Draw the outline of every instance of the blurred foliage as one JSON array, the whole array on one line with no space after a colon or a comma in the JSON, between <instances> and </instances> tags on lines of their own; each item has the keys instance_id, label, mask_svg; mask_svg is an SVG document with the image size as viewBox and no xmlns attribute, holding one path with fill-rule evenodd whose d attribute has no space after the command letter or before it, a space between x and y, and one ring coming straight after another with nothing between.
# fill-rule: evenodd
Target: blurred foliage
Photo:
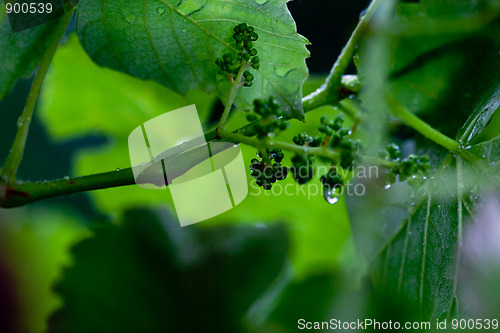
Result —
<instances>
[{"instance_id":1,"label":"blurred foliage","mask_svg":"<svg viewBox=\"0 0 500 333\"><path fill-rule=\"evenodd\" d=\"M74 265L65 271L65 279L55 288L65 300L65 307L53 316L50 323L50 332L152 332L175 331L181 332L210 331L241 332L242 319L246 311L274 280L286 264L287 242L286 233L282 226L265 227L245 226L230 226L211 229L191 228L179 229L177 222L165 211L158 213L138 209L126 211L119 226L104 226L95 229L94 237L80 243L73 249Z\"/></svg>"},{"instance_id":2,"label":"blurred foliage","mask_svg":"<svg viewBox=\"0 0 500 333\"><path fill-rule=\"evenodd\" d=\"M81 225L81 220L71 212L63 210L37 209L6 212L0 212L0 262L6 264L13 283L7 286L19 298L13 302L18 302L16 318L19 332L45 332L48 317L51 313L62 305L61 298L53 292L52 287L54 281L61 279L61 267L72 264L72 260L68 248L83 238L88 237L91 233ZM8 307L16 308L16 304L7 304Z\"/></svg>"},{"instance_id":3,"label":"blurred foliage","mask_svg":"<svg viewBox=\"0 0 500 333\"><path fill-rule=\"evenodd\" d=\"M431 178L414 188L400 182L387 191L363 179L370 190L365 197L349 197L349 211L357 246L364 251L370 261L373 283L378 290L387 290L419 305L419 310L424 318L447 318L461 314L462 304L458 304L458 283L464 224L475 217L482 196L491 187L497 187L497 168L487 166L496 164L500 158L496 151L497 139L470 148L471 141L479 136L499 107L498 89L500 82L500 33L500 2L495 0L475 1L422 1L418 3L398 4L394 1L384 2L379 17L375 19L371 33L364 41L357 60L361 79L367 86L360 98L370 115L368 125L363 128L364 137L377 140L372 149L382 146L384 142L401 141L406 148L405 155L416 154L418 149L432 155L437 169ZM469 151L463 154L468 158L452 155L414 133L401 138L386 125L391 119L391 104L386 96L393 96L411 112L418 113L434 127L459 140Z\"/></svg>"}]
</instances>

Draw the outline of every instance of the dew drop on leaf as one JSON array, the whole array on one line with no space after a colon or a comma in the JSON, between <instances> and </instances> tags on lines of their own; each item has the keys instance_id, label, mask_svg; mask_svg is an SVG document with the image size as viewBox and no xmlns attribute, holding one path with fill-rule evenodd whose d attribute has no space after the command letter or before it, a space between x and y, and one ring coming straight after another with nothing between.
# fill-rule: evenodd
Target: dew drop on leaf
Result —
<instances>
[{"instance_id":1,"label":"dew drop on leaf","mask_svg":"<svg viewBox=\"0 0 500 333\"><path fill-rule=\"evenodd\" d=\"M129 13L125 15L124 16L125 20L130 24L134 24L135 23L137 19L137 15L133 13Z\"/></svg>"},{"instance_id":2,"label":"dew drop on leaf","mask_svg":"<svg viewBox=\"0 0 500 333\"><path fill-rule=\"evenodd\" d=\"M161 6L157 8L157 12L161 15L165 13L166 12L166 8L163 6Z\"/></svg>"},{"instance_id":3,"label":"dew drop on leaf","mask_svg":"<svg viewBox=\"0 0 500 333\"><path fill-rule=\"evenodd\" d=\"M255 0L256 2L257 3L261 5L266 3L268 0Z\"/></svg>"}]
</instances>

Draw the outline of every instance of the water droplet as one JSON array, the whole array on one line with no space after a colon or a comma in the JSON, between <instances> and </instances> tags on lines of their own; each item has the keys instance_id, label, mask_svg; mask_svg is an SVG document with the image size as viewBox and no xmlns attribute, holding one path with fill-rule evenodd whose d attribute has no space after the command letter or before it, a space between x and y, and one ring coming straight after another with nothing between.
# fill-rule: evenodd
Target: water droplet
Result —
<instances>
[{"instance_id":1,"label":"water droplet","mask_svg":"<svg viewBox=\"0 0 500 333\"><path fill-rule=\"evenodd\" d=\"M137 15L133 13L129 13L125 15L124 16L125 20L130 24L134 24L135 23L137 19Z\"/></svg>"},{"instance_id":2,"label":"water droplet","mask_svg":"<svg viewBox=\"0 0 500 333\"><path fill-rule=\"evenodd\" d=\"M69 180L71 178L69 176L65 176L64 178L65 180Z\"/></svg>"},{"instance_id":3,"label":"water droplet","mask_svg":"<svg viewBox=\"0 0 500 333\"><path fill-rule=\"evenodd\" d=\"M186 33L187 32L187 28L186 30L185 28L181 30L182 33Z\"/></svg>"},{"instance_id":4,"label":"water droplet","mask_svg":"<svg viewBox=\"0 0 500 333\"><path fill-rule=\"evenodd\" d=\"M324 187L323 192L323 196L324 198L328 203L333 205L339 201L340 193L343 190L338 188L332 190L327 187Z\"/></svg>"},{"instance_id":5,"label":"water droplet","mask_svg":"<svg viewBox=\"0 0 500 333\"><path fill-rule=\"evenodd\" d=\"M20 118L19 117L17 124L18 127L22 127L24 123L22 119Z\"/></svg>"},{"instance_id":6,"label":"water droplet","mask_svg":"<svg viewBox=\"0 0 500 333\"><path fill-rule=\"evenodd\" d=\"M166 8L163 6L161 6L157 8L157 12L161 15L165 13L166 12Z\"/></svg>"},{"instance_id":7,"label":"water droplet","mask_svg":"<svg viewBox=\"0 0 500 333\"><path fill-rule=\"evenodd\" d=\"M257 3L261 5L266 3L268 0L255 0L256 2Z\"/></svg>"},{"instance_id":8,"label":"water droplet","mask_svg":"<svg viewBox=\"0 0 500 333\"><path fill-rule=\"evenodd\" d=\"M386 184L388 185L384 185L386 186L384 187L386 190L391 188L391 184Z\"/></svg>"},{"instance_id":9,"label":"water droplet","mask_svg":"<svg viewBox=\"0 0 500 333\"><path fill-rule=\"evenodd\" d=\"M367 9L364 9L364 10L360 12L359 16L359 20L362 20L366 14L367 13Z\"/></svg>"},{"instance_id":10,"label":"water droplet","mask_svg":"<svg viewBox=\"0 0 500 333\"><path fill-rule=\"evenodd\" d=\"M116 168L116 171L120 171L120 168Z\"/></svg>"}]
</instances>

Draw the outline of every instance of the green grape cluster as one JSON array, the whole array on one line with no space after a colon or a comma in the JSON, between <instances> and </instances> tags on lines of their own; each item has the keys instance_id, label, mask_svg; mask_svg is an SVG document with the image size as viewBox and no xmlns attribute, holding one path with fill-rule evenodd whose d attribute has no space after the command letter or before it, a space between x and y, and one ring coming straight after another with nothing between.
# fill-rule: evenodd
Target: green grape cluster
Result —
<instances>
[{"instance_id":1,"label":"green grape cluster","mask_svg":"<svg viewBox=\"0 0 500 333\"><path fill-rule=\"evenodd\" d=\"M319 135L314 137L305 132L297 135L292 139L294 143L300 146L318 147L322 145L327 145L331 148L340 151L340 166L346 169L350 169L353 167L356 155L362 147L359 141L355 141L350 138L352 132L347 128L343 128L344 116L342 115L337 116L334 120L330 120L324 115L321 119L319 128L319 132L326 137Z\"/></svg>"},{"instance_id":2,"label":"green grape cluster","mask_svg":"<svg viewBox=\"0 0 500 333\"><path fill-rule=\"evenodd\" d=\"M322 116L320 122L319 132L328 136L331 136L336 132L342 129L342 128L345 118L343 114L338 115L334 120L329 120L327 116L325 115Z\"/></svg>"},{"instance_id":3,"label":"green grape cluster","mask_svg":"<svg viewBox=\"0 0 500 333\"><path fill-rule=\"evenodd\" d=\"M285 179L288 176L289 170L287 167L283 167L281 163L284 157L284 153L278 149L266 149L267 156L267 160L272 162L271 166L266 164L265 160L260 152L256 155L261 159L253 158L250 165L251 176L256 179L256 184L262 187L266 190L270 190L272 188L272 184Z\"/></svg>"},{"instance_id":4,"label":"green grape cluster","mask_svg":"<svg viewBox=\"0 0 500 333\"><path fill-rule=\"evenodd\" d=\"M302 146L306 145L312 147L318 147L322 144L323 140L324 139L320 136L313 137L309 135L305 132L304 132L297 135L293 138L293 142L297 145Z\"/></svg>"},{"instance_id":5,"label":"green grape cluster","mask_svg":"<svg viewBox=\"0 0 500 333\"><path fill-rule=\"evenodd\" d=\"M394 166L390 169L390 182L393 184L398 176L400 181L404 181L408 180L408 183L413 186L419 186L426 178L431 168L430 158L426 155L419 156L412 154L403 160L399 146L395 144L388 144L386 150L379 153L379 157L394 162Z\"/></svg>"},{"instance_id":6,"label":"green grape cluster","mask_svg":"<svg viewBox=\"0 0 500 333\"><path fill-rule=\"evenodd\" d=\"M242 66L247 64L257 70L260 68L260 59L257 55L258 51L254 47L253 43L259 38L258 34L255 32L255 28L244 23L241 23L234 28L234 33L233 38L235 41L236 48L239 50L236 54L232 53L225 53L222 58L218 58L216 61L217 66L219 66L219 74L234 78L237 76ZM245 71L243 74L242 84L246 87L251 87L253 84L254 76L250 71Z\"/></svg>"},{"instance_id":7,"label":"green grape cluster","mask_svg":"<svg viewBox=\"0 0 500 333\"><path fill-rule=\"evenodd\" d=\"M361 143L350 138L352 132L347 128L343 128L345 118L342 113L333 120L329 120L327 116L323 115L320 121L319 132L326 135L329 139L329 148L340 150L340 166L345 169L352 169L357 154L361 148Z\"/></svg>"},{"instance_id":8,"label":"green grape cluster","mask_svg":"<svg viewBox=\"0 0 500 333\"><path fill-rule=\"evenodd\" d=\"M315 171L314 165L315 161L313 156L307 155L305 156L301 154L296 154L291 160L293 165L290 169L294 178L298 184L306 184L314 177Z\"/></svg>"},{"instance_id":9,"label":"green grape cluster","mask_svg":"<svg viewBox=\"0 0 500 333\"><path fill-rule=\"evenodd\" d=\"M287 129L289 125L288 121L284 119L284 115L280 109L279 105L273 97L271 97L267 100L262 100L258 99L254 101L254 113L247 115L247 120L252 122L258 119L258 115L263 119L253 127L258 137L261 139L271 134L275 134L279 132Z\"/></svg>"}]
</instances>

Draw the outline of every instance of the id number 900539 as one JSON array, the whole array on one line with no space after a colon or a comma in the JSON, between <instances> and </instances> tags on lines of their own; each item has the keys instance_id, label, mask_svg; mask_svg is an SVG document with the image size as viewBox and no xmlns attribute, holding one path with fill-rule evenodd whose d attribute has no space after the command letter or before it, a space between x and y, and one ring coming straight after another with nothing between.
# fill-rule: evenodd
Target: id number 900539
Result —
<instances>
[{"instance_id":1,"label":"id number 900539","mask_svg":"<svg viewBox=\"0 0 500 333\"><path fill-rule=\"evenodd\" d=\"M10 13L19 14L46 14L44 13L50 14L53 10L53 6L51 2L46 3L40 2L24 2L21 1L17 2L5 2L5 6L7 14L12 14Z\"/></svg>"}]
</instances>

